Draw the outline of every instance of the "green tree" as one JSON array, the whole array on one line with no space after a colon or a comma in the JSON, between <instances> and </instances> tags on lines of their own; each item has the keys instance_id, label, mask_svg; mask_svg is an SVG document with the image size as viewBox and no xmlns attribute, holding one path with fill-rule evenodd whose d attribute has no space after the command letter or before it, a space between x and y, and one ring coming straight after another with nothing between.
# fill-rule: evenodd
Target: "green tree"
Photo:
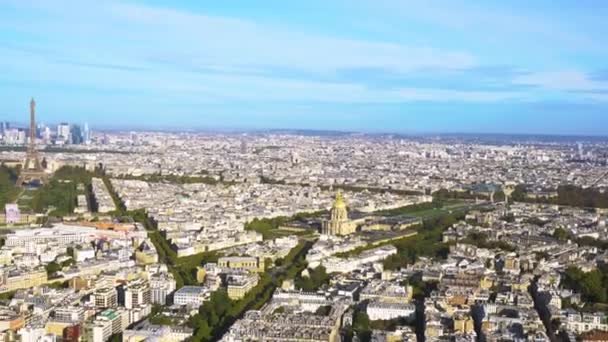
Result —
<instances>
[{"instance_id":1,"label":"green tree","mask_svg":"<svg viewBox=\"0 0 608 342\"><path fill-rule=\"evenodd\" d=\"M590 300L597 303L602 303L606 302L606 290L603 286L602 281L602 275L599 270L595 270L585 274L585 276L583 277L581 285L582 291L587 297Z\"/></svg>"},{"instance_id":2,"label":"green tree","mask_svg":"<svg viewBox=\"0 0 608 342\"><path fill-rule=\"evenodd\" d=\"M65 260L61 262L61 268L70 266L75 265L76 261L72 258L69 259Z\"/></svg>"},{"instance_id":3,"label":"green tree","mask_svg":"<svg viewBox=\"0 0 608 342\"><path fill-rule=\"evenodd\" d=\"M606 286L608 282L604 278L604 273L600 270L594 270L586 273L576 267L570 267L565 271L564 278L564 286L582 294L585 300L595 303L605 303L607 299L607 291Z\"/></svg>"},{"instance_id":4,"label":"green tree","mask_svg":"<svg viewBox=\"0 0 608 342\"><path fill-rule=\"evenodd\" d=\"M4 211L5 204L10 203L14 201L18 195L20 191L15 185L18 175L16 169L9 168L4 165L0 165L0 211Z\"/></svg>"},{"instance_id":5,"label":"green tree","mask_svg":"<svg viewBox=\"0 0 608 342\"><path fill-rule=\"evenodd\" d=\"M209 325L206 320L201 320L195 331L194 337L193 341L207 341L211 339L212 335L212 331Z\"/></svg>"},{"instance_id":6,"label":"green tree","mask_svg":"<svg viewBox=\"0 0 608 342\"><path fill-rule=\"evenodd\" d=\"M122 342L123 340L122 333L117 333L119 334L114 334L110 336L109 341L110 342Z\"/></svg>"},{"instance_id":7,"label":"green tree","mask_svg":"<svg viewBox=\"0 0 608 342\"><path fill-rule=\"evenodd\" d=\"M367 342L371 341L371 332L370 321L368 316L365 312L360 310L356 310L354 315L353 324L353 329L357 334L361 342Z\"/></svg>"},{"instance_id":8,"label":"green tree","mask_svg":"<svg viewBox=\"0 0 608 342\"><path fill-rule=\"evenodd\" d=\"M61 270L61 266L55 262L49 262L45 267L46 271L48 275L52 275Z\"/></svg>"},{"instance_id":9,"label":"green tree","mask_svg":"<svg viewBox=\"0 0 608 342\"><path fill-rule=\"evenodd\" d=\"M571 233L565 229L561 228L556 228L553 233L553 237L561 241L565 241L569 239L570 239Z\"/></svg>"},{"instance_id":10,"label":"green tree","mask_svg":"<svg viewBox=\"0 0 608 342\"><path fill-rule=\"evenodd\" d=\"M319 265L318 267L309 271L309 277L303 277L300 275L297 276L295 280L295 285L296 287L308 292L315 291L319 289L324 285L329 284L330 277L327 273L325 267Z\"/></svg>"}]
</instances>

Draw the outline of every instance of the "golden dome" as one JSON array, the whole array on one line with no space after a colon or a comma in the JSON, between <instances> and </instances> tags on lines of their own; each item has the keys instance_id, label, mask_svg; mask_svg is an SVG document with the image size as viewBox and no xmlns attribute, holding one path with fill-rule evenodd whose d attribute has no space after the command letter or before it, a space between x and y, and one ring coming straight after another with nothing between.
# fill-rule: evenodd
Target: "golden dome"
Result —
<instances>
[{"instance_id":1,"label":"golden dome","mask_svg":"<svg viewBox=\"0 0 608 342\"><path fill-rule=\"evenodd\" d=\"M346 204L343 198L341 191L338 191L336 195L335 200L333 206L333 208L346 208Z\"/></svg>"}]
</instances>

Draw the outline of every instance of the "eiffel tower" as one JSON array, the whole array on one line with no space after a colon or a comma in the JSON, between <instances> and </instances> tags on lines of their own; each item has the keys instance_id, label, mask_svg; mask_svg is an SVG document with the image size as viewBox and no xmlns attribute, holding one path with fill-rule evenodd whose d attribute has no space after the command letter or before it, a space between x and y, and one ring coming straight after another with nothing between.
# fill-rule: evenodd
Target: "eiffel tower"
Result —
<instances>
[{"instance_id":1,"label":"eiffel tower","mask_svg":"<svg viewBox=\"0 0 608 342\"><path fill-rule=\"evenodd\" d=\"M38 152L36 149L36 132L35 111L36 103L32 97L30 104L30 121L29 140L26 158L17 181L17 186L23 186L27 184L31 184L37 181L42 184L47 183L47 175L43 169L39 159Z\"/></svg>"}]
</instances>

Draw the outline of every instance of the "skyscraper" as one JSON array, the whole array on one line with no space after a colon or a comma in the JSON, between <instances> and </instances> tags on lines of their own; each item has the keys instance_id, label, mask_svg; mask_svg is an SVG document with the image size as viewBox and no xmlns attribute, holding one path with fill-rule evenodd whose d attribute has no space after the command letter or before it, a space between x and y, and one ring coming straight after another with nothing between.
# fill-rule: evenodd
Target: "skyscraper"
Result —
<instances>
[{"instance_id":1,"label":"skyscraper","mask_svg":"<svg viewBox=\"0 0 608 342\"><path fill-rule=\"evenodd\" d=\"M60 123L57 127L57 140L60 141L65 142L69 142L70 134L70 127L68 123Z\"/></svg>"},{"instance_id":2,"label":"skyscraper","mask_svg":"<svg viewBox=\"0 0 608 342\"><path fill-rule=\"evenodd\" d=\"M83 135L83 139L85 144L90 144L91 142L91 132L88 123L85 123L84 126Z\"/></svg>"},{"instance_id":3,"label":"skyscraper","mask_svg":"<svg viewBox=\"0 0 608 342\"><path fill-rule=\"evenodd\" d=\"M131 133L130 131L130 136L131 144L136 145L138 142L138 136L136 132L132 131Z\"/></svg>"},{"instance_id":4,"label":"skyscraper","mask_svg":"<svg viewBox=\"0 0 608 342\"><path fill-rule=\"evenodd\" d=\"M75 124L71 126L70 132L71 144L81 144L83 141L83 136L81 128L79 125Z\"/></svg>"},{"instance_id":5,"label":"skyscraper","mask_svg":"<svg viewBox=\"0 0 608 342\"><path fill-rule=\"evenodd\" d=\"M42 134L42 137L45 143L46 144L50 144L51 142L52 135L51 128L47 126L43 128L45 129L44 130Z\"/></svg>"}]
</instances>

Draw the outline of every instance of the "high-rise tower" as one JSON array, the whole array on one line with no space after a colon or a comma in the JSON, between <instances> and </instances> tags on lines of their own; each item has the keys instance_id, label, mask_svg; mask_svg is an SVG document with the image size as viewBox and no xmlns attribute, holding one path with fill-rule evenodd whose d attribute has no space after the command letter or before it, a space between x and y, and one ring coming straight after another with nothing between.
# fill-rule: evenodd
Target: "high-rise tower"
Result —
<instances>
[{"instance_id":1,"label":"high-rise tower","mask_svg":"<svg viewBox=\"0 0 608 342\"><path fill-rule=\"evenodd\" d=\"M47 175L42 168L36 148L36 130L35 113L36 103L32 97L30 104L30 124L29 139L26 158L21 170L17 183L18 187L28 183L32 183L36 181L44 184L47 180Z\"/></svg>"}]
</instances>

